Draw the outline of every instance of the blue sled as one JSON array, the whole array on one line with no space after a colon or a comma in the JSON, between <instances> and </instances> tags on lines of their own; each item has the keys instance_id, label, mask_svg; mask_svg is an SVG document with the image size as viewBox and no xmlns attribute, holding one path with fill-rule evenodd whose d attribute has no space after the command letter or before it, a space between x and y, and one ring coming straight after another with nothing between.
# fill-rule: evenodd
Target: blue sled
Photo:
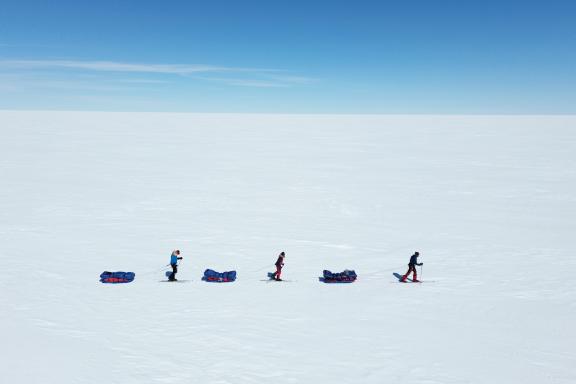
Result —
<instances>
[{"instance_id":1,"label":"blue sled","mask_svg":"<svg viewBox=\"0 0 576 384\"><path fill-rule=\"evenodd\" d=\"M319 281L324 283L331 284L349 284L354 282L357 280L350 280L346 281L340 280L336 280L330 279L328 280L323 277L319 277Z\"/></svg>"}]
</instances>

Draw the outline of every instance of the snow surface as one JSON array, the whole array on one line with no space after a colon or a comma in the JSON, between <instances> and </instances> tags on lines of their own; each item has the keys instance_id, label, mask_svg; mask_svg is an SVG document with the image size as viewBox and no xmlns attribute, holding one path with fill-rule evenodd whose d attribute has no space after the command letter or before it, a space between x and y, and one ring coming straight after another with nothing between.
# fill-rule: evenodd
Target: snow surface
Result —
<instances>
[{"instance_id":1,"label":"snow surface","mask_svg":"<svg viewBox=\"0 0 576 384\"><path fill-rule=\"evenodd\" d=\"M574 223L576 216L576 116L362 116L212 115L133 113L18 112L0 111L0 257L3 272L0 281L0 382L5 383L239 383L576 383L576 304ZM409 256L418 249L424 263L423 284L399 284L391 273L404 273ZM180 284L160 283L172 249L181 248L184 259L178 277L190 281ZM323 270L341 271L354 268L360 276L355 284L327 285L317 281ZM103 285L97 279L103 270L136 271L136 281L125 285ZM230 284L211 284L200 281L205 268L238 271L238 281ZM285 283L262 282L281 250L286 251Z\"/></svg>"}]
</instances>

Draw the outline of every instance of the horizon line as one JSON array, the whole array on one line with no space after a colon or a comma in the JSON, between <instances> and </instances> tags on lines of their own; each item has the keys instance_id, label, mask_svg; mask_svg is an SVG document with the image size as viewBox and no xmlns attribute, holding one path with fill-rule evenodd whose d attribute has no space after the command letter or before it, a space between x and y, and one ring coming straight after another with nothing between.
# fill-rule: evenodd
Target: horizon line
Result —
<instances>
[{"instance_id":1,"label":"horizon line","mask_svg":"<svg viewBox=\"0 0 576 384\"><path fill-rule=\"evenodd\" d=\"M441 117L441 116L484 117L528 116L539 117L552 117L557 116L572 117L576 117L576 113L430 113L426 112L404 113L388 113L366 112L328 113L330 112L204 112L182 111L141 111L137 110L131 111L97 110L79 110L57 109L0 109L0 113L84 113L119 114L142 114L205 115L250 115L273 116L386 116L407 117L428 116L432 117L436 116Z\"/></svg>"}]
</instances>

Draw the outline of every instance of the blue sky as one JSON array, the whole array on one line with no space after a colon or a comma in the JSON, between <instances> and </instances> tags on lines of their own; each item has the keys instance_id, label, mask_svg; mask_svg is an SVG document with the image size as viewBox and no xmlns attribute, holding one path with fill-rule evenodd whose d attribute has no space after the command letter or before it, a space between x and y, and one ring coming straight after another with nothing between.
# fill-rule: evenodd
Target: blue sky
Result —
<instances>
[{"instance_id":1,"label":"blue sky","mask_svg":"<svg viewBox=\"0 0 576 384\"><path fill-rule=\"evenodd\" d=\"M3 0L0 9L0 109L228 112L304 113L475 113L516 114L521 113L576 114L576 1L513 1L509 0L462 1L261 1L23 1Z\"/></svg>"}]
</instances>

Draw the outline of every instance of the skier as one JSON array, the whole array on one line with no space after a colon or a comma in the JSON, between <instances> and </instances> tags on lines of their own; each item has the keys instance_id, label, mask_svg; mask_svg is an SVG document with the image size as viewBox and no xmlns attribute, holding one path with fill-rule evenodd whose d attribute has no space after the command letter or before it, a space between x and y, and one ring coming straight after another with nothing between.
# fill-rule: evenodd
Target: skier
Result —
<instances>
[{"instance_id":1,"label":"skier","mask_svg":"<svg viewBox=\"0 0 576 384\"><path fill-rule=\"evenodd\" d=\"M276 272L272 275L272 278L277 281L282 281L280 277L282 268L284 265L285 252L281 252L275 264L276 268Z\"/></svg>"},{"instance_id":2,"label":"skier","mask_svg":"<svg viewBox=\"0 0 576 384\"><path fill-rule=\"evenodd\" d=\"M405 275L403 275L400 281L405 283L408 276L412 271L413 273L413 277L412 281L415 282L419 282L419 280L417 280L417 272L415 266L417 265L422 267L423 263L419 263L418 264L417 259L419 256L419 252L415 252L411 257L408 266L410 267L409 268Z\"/></svg>"},{"instance_id":3,"label":"skier","mask_svg":"<svg viewBox=\"0 0 576 384\"><path fill-rule=\"evenodd\" d=\"M172 268L172 272L169 277L169 281L177 281L176 276L177 271L178 273L177 266L178 260L182 260L182 257L180 257L180 251L178 250L174 250L171 255L170 261L170 265Z\"/></svg>"}]
</instances>

